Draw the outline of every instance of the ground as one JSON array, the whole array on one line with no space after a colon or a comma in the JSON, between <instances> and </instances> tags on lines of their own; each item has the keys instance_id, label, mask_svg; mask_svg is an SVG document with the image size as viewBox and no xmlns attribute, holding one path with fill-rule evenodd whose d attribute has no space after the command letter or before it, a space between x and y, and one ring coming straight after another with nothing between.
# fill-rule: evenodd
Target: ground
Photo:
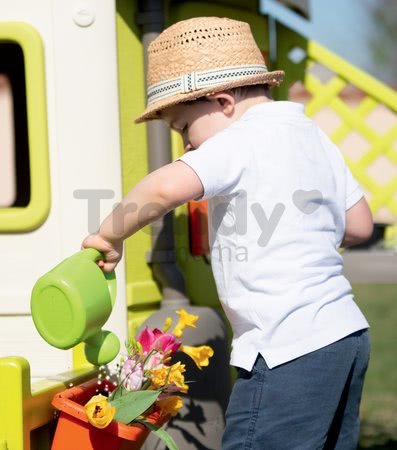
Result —
<instances>
[{"instance_id":1,"label":"ground","mask_svg":"<svg viewBox=\"0 0 397 450\"><path fill-rule=\"evenodd\" d=\"M358 285L354 287L357 302L370 323L371 351L371 357L364 388L361 411L362 426L361 428L360 449L373 450L397 450L397 361L396 334L397 312L397 284L395 285Z\"/></svg>"}]
</instances>

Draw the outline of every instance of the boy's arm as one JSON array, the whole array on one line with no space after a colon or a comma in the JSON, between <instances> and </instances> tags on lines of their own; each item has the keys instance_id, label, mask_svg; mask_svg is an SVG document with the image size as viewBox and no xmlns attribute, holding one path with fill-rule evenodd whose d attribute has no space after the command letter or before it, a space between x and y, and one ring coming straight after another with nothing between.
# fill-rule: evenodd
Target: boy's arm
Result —
<instances>
[{"instance_id":1,"label":"boy's arm","mask_svg":"<svg viewBox=\"0 0 397 450\"><path fill-rule=\"evenodd\" d=\"M176 161L151 173L145 177L128 193L114 210L105 218L97 232L87 237L82 244L82 248L93 247L104 253L104 260L97 263L106 272L113 271L121 258L123 240L130 236L146 225L156 220L174 208L190 200L200 198L203 194L203 186L197 174L188 165L181 161Z\"/></svg>"},{"instance_id":2,"label":"boy's arm","mask_svg":"<svg viewBox=\"0 0 397 450\"><path fill-rule=\"evenodd\" d=\"M373 230L373 224L372 215L368 205L364 197L362 197L359 201L346 211L346 225L344 238L341 247L347 247L359 244L367 240L371 237Z\"/></svg>"}]
</instances>

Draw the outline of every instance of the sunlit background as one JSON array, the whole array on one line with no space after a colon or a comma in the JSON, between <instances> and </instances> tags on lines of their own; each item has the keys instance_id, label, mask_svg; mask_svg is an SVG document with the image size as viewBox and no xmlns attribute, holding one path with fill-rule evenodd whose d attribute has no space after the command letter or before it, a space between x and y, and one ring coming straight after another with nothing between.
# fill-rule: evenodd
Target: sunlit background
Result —
<instances>
[{"instance_id":1,"label":"sunlit background","mask_svg":"<svg viewBox=\"0 0 397 450\"><path fill-rule=\"evenodd\" d=\"M294 8L301 14L306 16L312 38L377 78L397 89L397 53L396 49L397 31L397 2L390 0L289 0L279 2ZM269 1L261 0L262 9L265 9Z\"/></svg>"}]
</instances>

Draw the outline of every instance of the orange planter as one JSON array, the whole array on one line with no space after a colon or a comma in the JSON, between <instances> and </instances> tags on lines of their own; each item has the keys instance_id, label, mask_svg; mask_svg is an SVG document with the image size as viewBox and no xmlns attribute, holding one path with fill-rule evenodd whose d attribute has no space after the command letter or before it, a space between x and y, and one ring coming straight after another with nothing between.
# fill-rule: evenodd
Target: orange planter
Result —
<instances>
[{"instance_id":1,"label":"orange planter","mask_svg":"<svg viewBox=\"0 0 397 450\"><path fill-rule=\"evenodd\" d=\"M97 378L75 387L71 388L56 395L51 403L60 411L60 414L51 450L139 450L150 432L148 428L141 424L127 425L114 421L111 422L109 426L103 429L99 429L94 427L89 423L85 413L84 406L92 396L96 394L97 384ZM161 426L167 421L169 417L160 415L160 412L154 412L146 419L155 424ZM109 392L113 389L114 385L108 384ZM101 388L106 387L106 382L102 382Z\"/></svg>"}]
</instances>

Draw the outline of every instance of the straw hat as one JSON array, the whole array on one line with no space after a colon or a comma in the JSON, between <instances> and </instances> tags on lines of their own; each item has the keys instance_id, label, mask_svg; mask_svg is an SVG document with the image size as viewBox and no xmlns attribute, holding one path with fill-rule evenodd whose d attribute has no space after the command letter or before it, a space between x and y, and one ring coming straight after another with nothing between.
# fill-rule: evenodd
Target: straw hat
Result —
<instances>
[{"instance_id":1,"label":"straw hat","mask_svg":"<svg viewBox=\"0 0 397 450\"><path fill-rule=\"evenodd\" d=\"M162 32L148 47L147 98L147 109L134 121L138 123L159 118L159 112L167 107L213 93L236 87L258 84L279 85L283 78L284 72L280 70L269 72L266 67L264 58L254 40L248 23L238 21L226 18L212 17L198 17L178 22Z\"/></svg>"}]
</instances>

